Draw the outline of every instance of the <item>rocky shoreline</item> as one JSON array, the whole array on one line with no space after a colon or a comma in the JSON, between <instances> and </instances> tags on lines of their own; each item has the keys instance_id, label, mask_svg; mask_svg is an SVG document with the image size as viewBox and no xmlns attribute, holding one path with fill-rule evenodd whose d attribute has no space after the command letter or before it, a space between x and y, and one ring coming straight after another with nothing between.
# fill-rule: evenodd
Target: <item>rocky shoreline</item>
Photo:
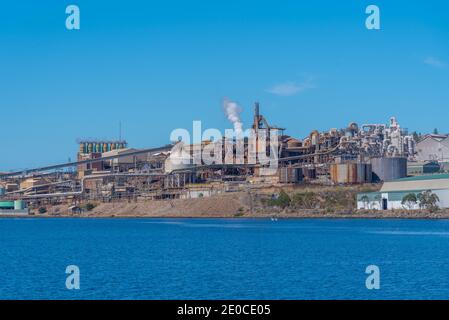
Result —
<instances>
[{"instance_id":1,"label":"rocky shoreline","mask_svg":"<svg viewBox=\"0 0 449 320\"><path fill-rule=\"evenodd\" d=\"M125 218L187 218L191 219L200 218L238 219L286 219L374 219L414 219L418 220L423 219L432 219L439 220L449 219L449 212L438 212L434 213L424 212L399 212L384 211L380 212L360 212L341 214L318 213L314 214L301 212L297 212L285 214L267 214L249 215L245 214L241 215L227 215L211 213L211 214L186 215L178 214L139 214L135 213L123 214L97 214L93 213L73 214L50 214L28 215L19 214L15 215L0 215L0 218L24 218L28 219L39 218L118 218L116 219Z\"/></svg>"}]
</instances>

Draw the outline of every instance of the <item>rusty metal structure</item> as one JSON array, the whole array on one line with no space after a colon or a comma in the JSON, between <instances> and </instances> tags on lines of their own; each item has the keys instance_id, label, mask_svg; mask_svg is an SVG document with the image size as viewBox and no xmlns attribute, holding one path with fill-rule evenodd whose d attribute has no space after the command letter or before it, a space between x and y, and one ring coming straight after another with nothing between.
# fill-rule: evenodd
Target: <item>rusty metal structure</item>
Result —
<instances>
[{"instance_id":1,"label":"rusty metal structure","mask_svg":"<svg viewBox=\"0 0 449 320\"><path fill-rule=\"evenodd\" d=\"M336 184L355 184L370 183L372 180L372 166L370 163L356 162L348 162L344 163L335 163L330 165L330 177L332 182Z\"/></svg>"}]
</instances>

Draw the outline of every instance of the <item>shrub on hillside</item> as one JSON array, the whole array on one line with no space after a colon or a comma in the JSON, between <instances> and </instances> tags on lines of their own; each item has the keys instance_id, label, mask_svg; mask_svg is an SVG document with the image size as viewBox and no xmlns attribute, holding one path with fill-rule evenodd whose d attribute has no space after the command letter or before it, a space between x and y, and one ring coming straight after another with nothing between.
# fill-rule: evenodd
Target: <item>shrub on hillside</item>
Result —
<instances>
[{"instance_id":1,"label":"shrub on hillside","mask_svg":"<svg viewBox=\"0 0 449 320\"><path fill-rule=\"evenodd\" d=\"M96 206L95 204L91 203L87 203L85 206L85 210L88 211L92 211Z\"/></svg>"},{"instance_id":2,"label":"shrub on hillside","mask_svg":"<svg viewBox=\"0 0 449 320\"><path fill-rule=\"evenodd\" d=\"M268 201L268 205L271 206L276 207L274 206L284 209L290 205L291 201L291 200L288 194L283 190L281 190L281 191L277 197L273 198Z\"/></svg>"},{"instance_id":3,"label":"shrub on hillside","mask_svg":"<svg viewBox=\"0 0 449 320\"><path fill-rule=\"evenodd\" d=\"M316 194L312 192L303 192L301 193L295 193L292 198L292 203L295 207L305 209L312 209L316 207L319 201Z\"/></svg>"}]
</instances>

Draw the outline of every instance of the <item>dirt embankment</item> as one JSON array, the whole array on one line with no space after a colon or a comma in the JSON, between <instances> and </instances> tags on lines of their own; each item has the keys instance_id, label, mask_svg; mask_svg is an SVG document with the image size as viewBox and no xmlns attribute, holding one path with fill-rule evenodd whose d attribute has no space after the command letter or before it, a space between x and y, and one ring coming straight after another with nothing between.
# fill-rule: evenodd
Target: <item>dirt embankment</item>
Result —
<instances>
[{"instance_id":1,"label":"dirt embankment","mask_svg":"<svg viewBox=\"0 0 449 320\"><path fill-rule=\"evenodd\" d=\"M161 217L232 217L239 213L246 211L246 207L242 204L244 201L244 194L224 194L207 198L185 199L164 200L154 201L148 201L105 203L100 204L91 211L83 214L89 216L138 216Z\"/></svg>"},{"instance_id":2,"label":"dirt embankment","mask_svg":"<svg viewBox=\"0 0 449 320\"><path fill-rule=\"evenodd\" d=\"M355 197L358 192L375 190L377 186L337 187L329 187L310 186L299 188L268 188L243 192L226 193L210 197L191 199L160 200L156 201L142 200L129 202L125 201L110 203L95 203L95 208L90 211L85 211L80 214L69 213L68 207L60 206L49 208L47 216L113 217L221 217L225 218L236 217L242 217L319 218L429 218L449 219L449 210L441 210L437 212L397 210L393 211L364 211L356 210L356 204ZM282 193L288 197L278 197Z\"/></svg>"}]
</instances>

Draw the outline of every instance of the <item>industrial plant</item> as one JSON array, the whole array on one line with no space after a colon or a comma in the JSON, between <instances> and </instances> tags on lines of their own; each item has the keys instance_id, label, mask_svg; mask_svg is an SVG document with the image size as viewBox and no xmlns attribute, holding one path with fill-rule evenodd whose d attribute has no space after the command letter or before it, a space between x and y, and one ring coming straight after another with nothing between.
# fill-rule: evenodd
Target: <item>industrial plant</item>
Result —
<instances>
[{"instance_id":1,"label":"industrial plant","mask_svg":"<svg viewBox=\"0 0 449 320\"><path fill-rule=\"evenodd\" d=\"M176 141L161 147L146 149L131 148L126 141L78 140L77 161L13 172L0 173L0 214L34 214L45 213L48 207L64 204L74 212L81 212L83 204L90 202L103 203L202 198L234 192L249 192L266 188L289 186L298 187L310 185L331 187L336 186L374 184L391 183L408 177L442 173L446 167L445 161L449 158L448 136L432 135L418 137L399 125L395 117L390 118L387 124L359 124L352 122L345 128L333 128L323 132L313 130L305 138L298 138L283 134L286 129L274 126L261 114L259 103L254 105L254 115L251 130L256 133L256 139L242 135L238 138L223 138L219 141L204 141L188 144ZM276 164L274 168L253 157L251 151L261 154L276 154ZM207 162L200 156L205 153L219 155L222 161ZM242 130L241 122L237 121L237 129ZM391 208L386 203L378 208ZM364 208L358 196L359 208ZM242 158L237 160L239 152ZM377 194L368 199L377 198Z\"/></svg>"}]
</instances>

